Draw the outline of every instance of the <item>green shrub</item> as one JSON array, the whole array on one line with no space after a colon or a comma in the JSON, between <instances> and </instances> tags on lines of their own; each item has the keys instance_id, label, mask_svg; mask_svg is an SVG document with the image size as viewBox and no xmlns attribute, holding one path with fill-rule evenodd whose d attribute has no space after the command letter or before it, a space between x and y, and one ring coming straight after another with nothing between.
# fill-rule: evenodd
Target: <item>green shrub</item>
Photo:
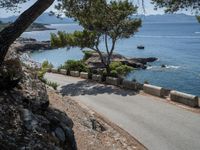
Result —
<instances>
[{"instance_id":1,"label":"green shrub","mask_svg":"<svg viewBox=\"0 0 200 150\"><path fill-rule=\"evenodd\" d=\"M85 50L84 52L83 50L84 55L83 60L84 61L88 60L90 58L94 52L94 51L89 50Z\"/></svg>"},{"instance_id":2,"label":"green shrub","mask_svg":"<svg viewBox=\"0 0 200 150\"><path fill-rule=\"evenodd\" d=\"M134 70L134 68L126 65L122 65L118 67L117 66L116 70L118 74L118 75L122 75L123 76Z\"/></svg>"},{"instance_id":3,"label":"green shrub","mask_svg":"<svg viewBox=\"0 0 200 150\"><path fill-rule=\"evenodd\" d=\"M83 61L79 60L78 61L74 60L69 60L66 62L65 63L62 67L61 65L62 69L66 69L68 71L76 71L83 72L87 72L88 70L86 66Z\"/></svg>"},{"instance_id":4,"label":"green shrub","mask_svg":"<svg viewBox=\"0 0 200 150\"><path fill-rule=\"evenodd\" d=\"M116 70L112 70L110 73L110 76L113 77L117 78L118 76L118 74Z\"/></svg>"},{"instance_id":5,"label":"green shrub","mask_svg":"<svg viewBox=\"0 0 200 150\"><path fill-rule=\"evenodd\" d=\"M116 68L121 66L124 65L120 62L112 62L109 66L111 70L116 70Z\"/></svg>"},{"instance_id":6,"label":"green shrub","mask_svg":"<svg viewBox=\"0 0 200 150\"><path fill-rule=\"evenodd\" d=\"M46 62L45 60L42 64L42 68L53 68L53 65L46 60Z\"/></svg>"},{"instance_id":7,"label":"green shrub","mask_svg":"<svg viewBox=\"0 0 200 150\"><path fill-rule=\"evenodd\" d=\"M52 87L53 87L54 90L57 90L57 88L59 85L55 82L47 81L46 84Z\"/></svg>"}]
</instances>

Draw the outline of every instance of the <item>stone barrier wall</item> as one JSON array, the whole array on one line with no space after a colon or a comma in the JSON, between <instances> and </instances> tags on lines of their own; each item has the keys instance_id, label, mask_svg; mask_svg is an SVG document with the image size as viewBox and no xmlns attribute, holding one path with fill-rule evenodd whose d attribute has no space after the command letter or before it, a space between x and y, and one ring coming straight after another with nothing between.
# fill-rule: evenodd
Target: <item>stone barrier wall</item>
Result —
<instances>
[{"instance_id":1,"label":"stone barrier wall","mask_svg":"<svg viewBox=\"0 0 200 150\"><path fill-rule=\"evenodd\" d=\"M102 82L102 76L100 75L93 74L92 76L92 80L99 82Z\"/></svg>"},{"instance_id":2,"label":"stone barrier wall","mask_svg":"<svg viewBox=\"0 0 200 150\"><path fill-rule=\"evenodd\" d=\"M111 77L106 77L106 83L109 84L117 86L121 85L120 84L120 79Z\"/></svg>"},{"instance_id":3,"label":"stone barrier wall","mask_svg":"<svg viewBox=\"0 0 200 150\"><path fill-rule=\"evenodd\" d=\"M60 73L64 75L67 75L67 70L63 69L60 69Z\"/></svg>"},{"instance_id":4,"label":"stone barrier wall","mask_svg":"<svg viewBox=\"0 0 200 150\"><path fill-rule=\"evenodd\" d=\"M200 100L198 96L196 96L180 92L176 91L171 91L168 89L148 84L142 84L137 82L125 80L122 81L122 84L120 79L111 77L106 77L106 83L109 84L117 86L121 86L123 88L137 91L139 90L143 90L144 92L149 94L152 95L160 97L165 97L170 96L170 99L173 101L181 103L191 107L200 107ZM79 73L78 71L70 71L70 75L74 77L80 77L85 79L89 79L89 75L87 72L83 72ZM100 75L93 74L92 76L92 80L98 82L102 83L102 76ZM50 71L53 73L58 73L66 75L67 73L67 71L61 69L59 73L57 68L52 68Z\"/></svg>"},{"instance_id":5,"label":"stone barrier wall","mask_svg":"<svg viewBox=\"0 0 200 150\"><path fill-rule=\"evenodd\" d=\"M58 73L58 69L56 68L52 68L51 71L53 73Z\"/></svg>"},{"instance_id":6,"label":"stone barrier wall","mask_svg":"<svg viewBox=\"0 0 200 150\"><path fill-rule=\"evenodd\" d=\"M164 97L165 96L164 93L164 89L161 87L156 86L148 84L144 84L143 87L144 92L152 95L160 97Z\"/></svg>"},{"instance_id":7,"label":"stone barrier wall","mask_svg":"<svg viewBox=\"0 0 200 150\"><path fill-rule=\"evenodd\" d=\"M80 75L81 78L85 79L89 79L89 74L86 72L81 72Z\"/></svg>"},{"instance_id":8,"label":"stone barrier wall","mask_svg":"<svg viewBox=\"0 0 200 150\"><path fill-rule=\"evenodd\" d=\"M79 77L80 75L79 71L70 71L70 75L74 77Z\"/></svg>"},{"instance_id":9,"label":"stone barrier wall","mask_svg":"<svg viewBox=\"0 0 200 150\"><path fill-rule=\"evenodd\" d=\"M125 80L123 80L122 83L122 87L126 89L135 90L137 90L137 87L136 82Z\"/></svg>"},{"instance_id":10,"label":"stone barrier wall","mask_svg":"<svg viewBox=\"0 0 200 150\"><path fill-rule=\"evenodd\" d=\"M171 91L170 94L170 99L173 101L177 102L193 107L197 107L199 106L198 101L198 97L193 95L188 94L176 91Z\"/></svg>"}]
</instances>

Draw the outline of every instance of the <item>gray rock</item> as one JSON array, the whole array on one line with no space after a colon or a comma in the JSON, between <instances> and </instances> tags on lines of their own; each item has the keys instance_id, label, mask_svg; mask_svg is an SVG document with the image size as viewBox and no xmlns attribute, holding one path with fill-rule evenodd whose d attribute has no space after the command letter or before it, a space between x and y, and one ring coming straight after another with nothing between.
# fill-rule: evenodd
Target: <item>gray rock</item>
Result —
<instances>
[{"instance_id":1,"label":"gray rock","mask_svg":"<svg viewBox=\"0 0 200 150\"><path fill-rule=\"evenodd\" d=\"M64 131L59 127L55 129L55 134L56 136L60 141L65 142L65 140L66 140Z\"/></svg>"}]
</instances>

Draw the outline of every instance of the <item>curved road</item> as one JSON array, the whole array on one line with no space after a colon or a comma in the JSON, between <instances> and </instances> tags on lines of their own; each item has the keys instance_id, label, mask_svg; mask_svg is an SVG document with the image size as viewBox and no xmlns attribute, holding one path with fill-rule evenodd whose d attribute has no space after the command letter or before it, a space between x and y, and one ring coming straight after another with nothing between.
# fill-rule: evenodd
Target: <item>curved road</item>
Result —
<instances>
[{"instance_id":1,"label":"curved road","mask_svg":"<svg viewBox=\"0 0 200 150\"><path fill-rule=\"evenodd\" d=\"M128 132L137 139L149 149L152 150L200 150L200 114L196 113L190 111L168 103L161 99L150 96L145 96L140 94L136 94L131 91L127 91L113 87L86 81L82 79L50 73L46 73L45 78L48 80L56 82L60 85L59 89L62 94L70 96L74 99L88 106L100 114L116 124Z\"/></svg>"}]
</instances>

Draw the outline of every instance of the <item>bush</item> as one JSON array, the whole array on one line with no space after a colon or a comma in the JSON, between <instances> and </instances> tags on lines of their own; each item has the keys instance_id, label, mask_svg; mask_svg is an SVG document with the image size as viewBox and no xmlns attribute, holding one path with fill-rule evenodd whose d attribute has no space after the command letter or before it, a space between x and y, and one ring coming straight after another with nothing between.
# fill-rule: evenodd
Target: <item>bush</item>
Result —
<instances>
[{"instance_id":1,"label":"bush","mask_svg":"<svg viewBox=\"0 0 200 150\"><path fill-rule=\"evenodd\" d=\"M76 71L83 72L87 72L88 70L86 66L83 61L79 60L78 61L74 60L69 60L66 62L65 63L63 66L59 66L63 69L66 69L68 71Z\"/></svg>"},{"instance_id":2,"label":"bush","mask_svg":"<svg viewBox=\"0 0 200 150\"><path fill-rule=\"evenodd\" d=\"M46 84L52 87L53 87L54 90L57 90L57 88L59 85L55 82L47 81L47 83Z\"/></svg>"},{"instance_id":3,"label":"bush","mask_svg":"<svg viewBox=\"0 0 200 150\"><path fill-rule=\"evenodd\" d=\"M116 78L118 77L118 74L116 70L112 70L110 73L110 76Z\"/></svg>"},{"instance_id":4,"label":"bush","mask_svg":"<svg viewBox=\"0 0 200 150\"><path fill-rule=\"evenodd\" d=\"M42 68L44 69L45 68L53 68L53 65L46 60L46 62L45 60L42 64Z\"/></svg>"},{"instance_id":5,"label":"bush","mask_svg":"<svg viewBox=\"0 0 200 150\"><path fill-rule=\"evenodd\" d=\"M116 68L121 66L124 65L120 62L112 62L109 66L111 70L116 70Z\"/></svg>"},{"instance_id":6,"label":"bush","mask_svg":"<svg viewBox=\"0 0 200 150\"><path fill-rule=\"evenodd\" d=\"M123 76L134 70L134 68L126 65L122 65L118 67L117 66L116 70L118 74L118 75L122 75Z\"/></svg>"},{"instance_id":7,"label":"bush","mask_svg":"<svg viewBox=\"0 0 200 150\"><path fill-rule=\"evenodd\" d=\"M94 52L94 51L89 50L85 50L84 52L83 50L84 55L83 60L84 61L88 60L90 58Z\"/></svg>"}]
</instances>

